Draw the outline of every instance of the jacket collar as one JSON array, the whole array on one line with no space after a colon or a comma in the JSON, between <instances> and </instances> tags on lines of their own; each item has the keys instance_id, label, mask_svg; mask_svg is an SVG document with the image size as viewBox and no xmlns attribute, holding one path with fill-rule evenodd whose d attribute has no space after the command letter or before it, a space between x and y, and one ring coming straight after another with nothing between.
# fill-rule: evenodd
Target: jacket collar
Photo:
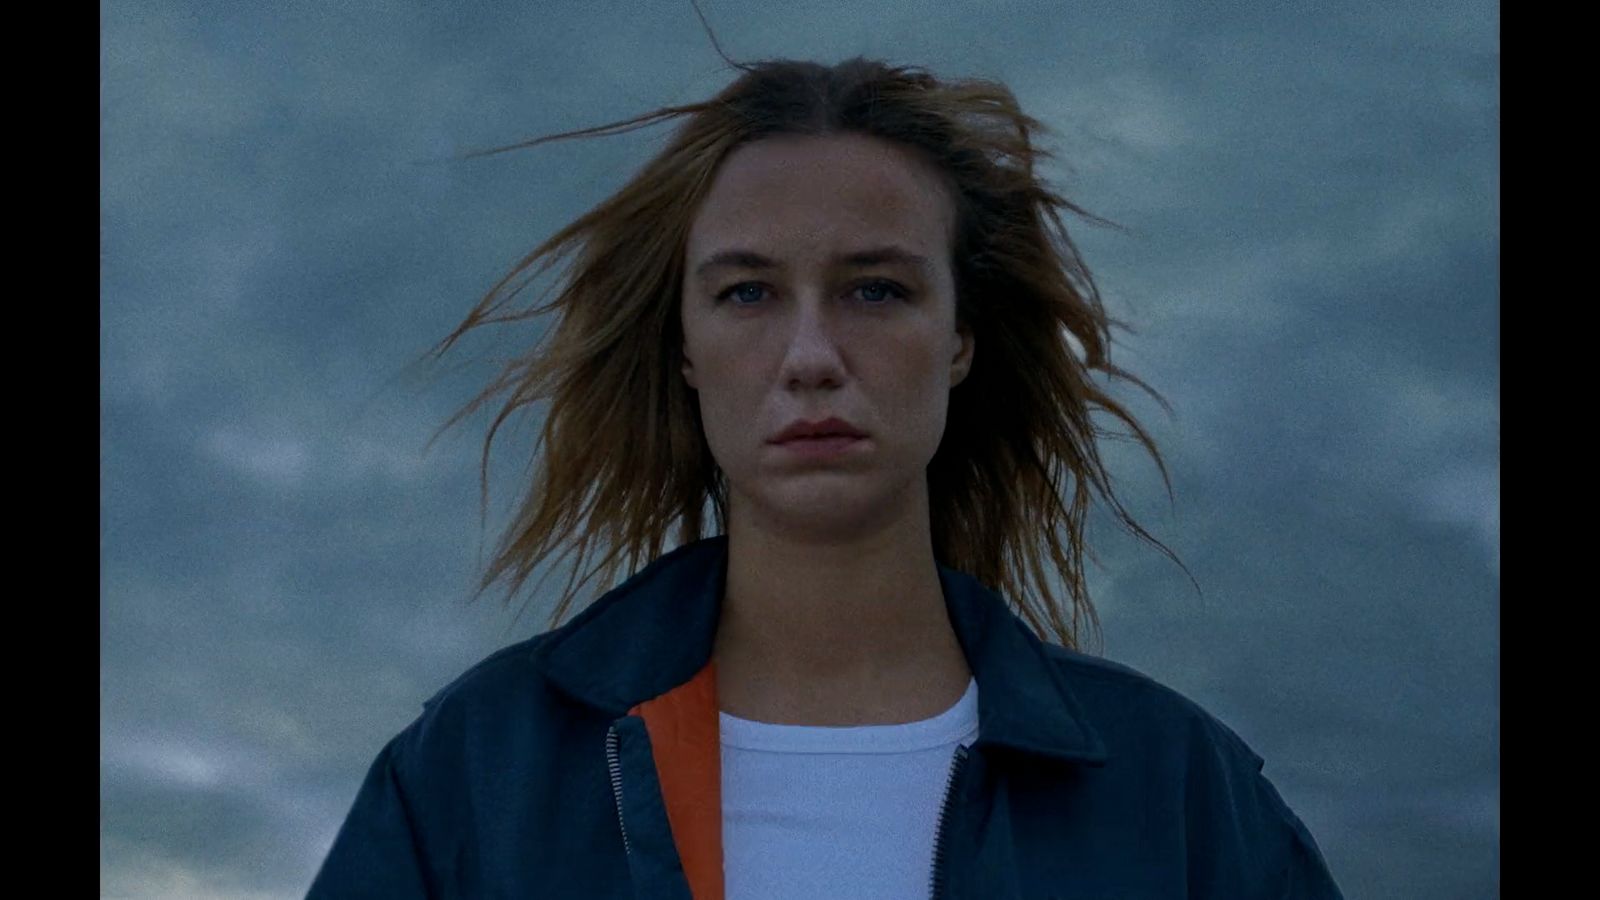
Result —
<instances>
[{"instance_id":1,"label":"jacket collar","mask_svg":"<svg viewBox=\"0 0 1600 900\"><path fill-rule=\"evenodd\" d=\"M728 541L725 534L686 544L661 556L534 645L533 662L556 687L573 698L613 716L621 716L640 703L660 696L696 677L711 659L726 578ZM1100 765L1106 761L1106 748L1086 720L1059 667L1049 660L1045 646L993 591L969 575L938 564L939 576L950 620L979 688L979 747L989 745L1064 761Z\"/></svg>"}]
</instances>

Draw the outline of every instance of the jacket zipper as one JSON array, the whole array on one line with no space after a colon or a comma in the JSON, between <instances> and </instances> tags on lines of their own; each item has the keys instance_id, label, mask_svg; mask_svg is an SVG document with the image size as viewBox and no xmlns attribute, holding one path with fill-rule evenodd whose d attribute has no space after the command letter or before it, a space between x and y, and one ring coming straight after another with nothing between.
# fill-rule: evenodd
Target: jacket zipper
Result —
<instances>
[{"instance_id":1,"label":"jacket zipper","mask_svg":"<svg viewBox=\"0 0 1600 900\"><path fill-rule=\"evenodd\" d=\"M944 835L947 822L953 803L953 791L959 773L968 756L968 746L958 743L949 773L945 793L935 837L930 892L931 900L939 900L945 893Z\"/></svg>"},{"instance_id":2,"label":"jacket zipper","mask_svg":"<svg viewBox=\"0 0 1600 900\"><path fill-rule=\"evenodd\" d=\"M618 736L614 725L609 728L606 743L606 750L609 774L620 828L624 844L625 854L631 853L622 811L621 774L618 747Z\"/></svg>"}]
</instances>

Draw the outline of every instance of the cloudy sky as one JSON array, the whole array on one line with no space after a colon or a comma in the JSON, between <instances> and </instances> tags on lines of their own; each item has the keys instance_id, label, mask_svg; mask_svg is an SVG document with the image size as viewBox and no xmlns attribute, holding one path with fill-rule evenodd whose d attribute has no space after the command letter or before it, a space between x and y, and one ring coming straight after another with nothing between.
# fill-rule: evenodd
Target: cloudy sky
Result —
<instances>
[{"instance_id":1,"label":"cloudy sky","mask_svg":"<svg viewBox=\"0 0 1600 900\"><path fill-rule=\"evenodd\" d=\"M488 415L476 416L423 452L429 437L493 372L500 339L473 338L443 366L408 371L517 257L620 185L668 133L665 126L469 161L434 162L468 150L599 124L707 96L730 79L688 1L170 3L101 3L101 884L104 897L301 897L375 754L434 691L484 655L542 629L537 610L517 620L490 595L468 606L480 548L504 520L536 421L501 436L491 470L488 531L479 530L478 455ZM1194 571L1203 600L1173 563L1093 515L1089 532L1102 562L1089 576L1105 625L1104 651L1193 697L1236 729L1267 761L1266 771L1313 831L1349 898L1485 898L1498 896L1499 346L1499 12L1495 2L838 2L701 3L729 55L837 60L858 54L1007 82L1030 113L1056 129L1051 177L1066 195L1129 229L1073 228L1116 316L1131 323L1112 356L1172 401L1172 416L1132 387L1118 390L1160 443L1174 479L1170 504L1149 457L1116 444L1106 450L1129 510Z\"/></svg>"}]
</instances>

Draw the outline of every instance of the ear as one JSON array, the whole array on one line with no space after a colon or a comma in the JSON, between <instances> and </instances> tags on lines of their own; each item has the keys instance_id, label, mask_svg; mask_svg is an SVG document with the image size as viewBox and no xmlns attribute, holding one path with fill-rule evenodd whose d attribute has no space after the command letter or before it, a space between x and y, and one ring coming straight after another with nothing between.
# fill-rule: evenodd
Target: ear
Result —
<instances>
[{"instance_id":1,"label":"ear","mask_svg":"<svg viewBox=\"0 0 1600 900\"><path fill-rule=\"evenodd\" d=\"M682 352L683 360L681 371L686 381L691 389L698 390L698 386L695 380L695 375L692 363L687 354L686 344Z\"/></svg>"},{"instance_id":2,"label":"ear","mask_svg":"<svg viewBox=\"0 0 1600 900\"><path fill-rule=\"evenodd\" d=\"M957 333L960 347L952 361L951 370L951 388L959 385L966 377L970 371L975 351L975 339L971 328L964 324L957 324Z\"/></svg>"}]
</instances>

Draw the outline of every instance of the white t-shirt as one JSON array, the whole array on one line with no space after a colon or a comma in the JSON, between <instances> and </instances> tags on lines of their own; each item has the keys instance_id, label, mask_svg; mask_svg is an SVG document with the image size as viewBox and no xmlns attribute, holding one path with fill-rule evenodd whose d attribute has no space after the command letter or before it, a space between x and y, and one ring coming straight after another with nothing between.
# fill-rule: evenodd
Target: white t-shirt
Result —
<instances>
[{"instance_id":1,"label":"white t-shirt","mask_svg":"<svg viewBox=\"0 0 1600 900\"><path fill-rule=\"evenodd\" d=\"M956 705L932 718L904 724L847 727L796 726L755 722L720 712L725 893L727 900L845 897L881 900L928 897L935 835L957 744L972 745L978 734L977 684L973 679Z\"/></svg>"}]
</instances>

